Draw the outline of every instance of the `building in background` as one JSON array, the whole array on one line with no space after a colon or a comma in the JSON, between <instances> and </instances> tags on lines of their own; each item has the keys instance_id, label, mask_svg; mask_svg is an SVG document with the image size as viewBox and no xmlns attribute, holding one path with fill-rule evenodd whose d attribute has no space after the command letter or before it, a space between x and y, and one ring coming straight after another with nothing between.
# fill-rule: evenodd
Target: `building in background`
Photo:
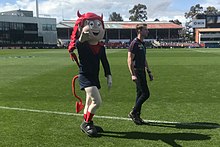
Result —
<instances>
[{"instance_id":1,"label":"building in background","mask_svg":"<svg viewBox=\"0 0 220 147\"><path fill-rule=\"evenodd\" d=\"M195 42L199 43L200 44L204 44L205 47L215 48L219 48L220 46L220 15L212 15L198 14L192 22L192 26L194 30L195 34Z\"/></svg>"},{"instance_id":2,"label":"building in background","mask_svg":"<svg viewBox=\"0 0 220 147\"><path fill-rule=\"evenodd\" d=\"M56 47L57 45L57 36L56 23L56 19L54 18L47 18L33 17L33 11L16 10L14 11L0 12L0 47L17 47L24 48L22 47L33 48L47 48Z\"/></svg>"},{"instance_id":3,"label":"building in background","mask_svg":"<svg viewBox=\"0 0 220 147\"><path fill-rule=\"evenodd\" d=\"M67 47L69 42L73 27L75 23L75 20L63 20L57 24L55 18L33 17L33 11L19 10L13 10L15 11L0 12L0 47L4 47L11 48L9 47L44 48L63 47ZM183 26L170 22L162 21L149 21L143 22L148 24L149 34L145 40L151 45L158 47L220 47L220 15L213 15L197 14L195 18L192 21L192 27L194 30L195 42L189 43L182 38L182 34ZM139 23L144 23L142 22L137 22L125 21L115 22L105 21L105 26L106 32L103 41L107 47L112 48L126 48L131 40L136 36L135 26Z\"/></svg>"},{"instance_id":4,"label":"building in background","mask_svg":"<svg viewBox=\"0 0 220 147\"><path fill-rule=\"evenodd\" d=\"M103 41L106 44L107 48L110 44L112 49L113 48L125 48L134 37L136 37L136 25L139 23L144 23L142 22L134 22L126 21L114 22L106 21L104 22L106 31L105 34ZM161 21L146 21L146 22L148 26L149 34L145 41L150 42L154 41L155 40L162 42L181 42L184 40L181 37L180 33L183 28L181 25L179 25L169 22ZM58 23L57 26L57 31L58 37L60 44L64 44L64 46L67 46L69 41L70 41L70 38L75 22L74 20L65 20L63 21Z\"/></svg>"}]
</instances>

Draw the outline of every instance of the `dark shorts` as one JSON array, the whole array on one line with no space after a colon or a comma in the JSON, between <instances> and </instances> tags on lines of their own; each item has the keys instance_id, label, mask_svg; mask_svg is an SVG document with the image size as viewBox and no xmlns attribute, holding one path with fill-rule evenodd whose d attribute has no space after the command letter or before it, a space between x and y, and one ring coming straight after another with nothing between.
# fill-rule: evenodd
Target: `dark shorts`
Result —
<instances>
[{"instance_id":1,"label":"dark shorts","mask_svg":"<svg viewBox=\"0 0 220 147\"><path fill-rule=\"evenodd\" d=\"M98 75L93 75L79 74L79 79L80 89L83 90L84 90L84 88L88 87L95 86L99 89L101 88L99 79Z\"/></svg>"}]
</instances>

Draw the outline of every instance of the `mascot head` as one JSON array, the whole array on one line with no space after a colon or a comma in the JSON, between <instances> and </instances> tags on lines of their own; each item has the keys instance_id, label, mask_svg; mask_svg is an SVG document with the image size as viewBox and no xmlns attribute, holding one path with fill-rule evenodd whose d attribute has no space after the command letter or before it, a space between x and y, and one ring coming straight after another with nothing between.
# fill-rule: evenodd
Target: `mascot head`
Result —
<instances>
[{"instance_id":1,"label":"mascot head","mask_svg":"<svg viewBox=\"0 0 220 147\"><path fill-rule=\"evenodd\" d=\"M71 42L69 46L69 51L75 49L75 43L77 39L79 39L80 34L83 32L89 32L91 42L92 41L97 41L97 42L103 39L105 32L104 28L103 15L99 16L93 13L89 12L84 14L80 14L80 13L78 10L77 13L78 18L75 23L71 37Z\"/></svg>"}]
</instances>

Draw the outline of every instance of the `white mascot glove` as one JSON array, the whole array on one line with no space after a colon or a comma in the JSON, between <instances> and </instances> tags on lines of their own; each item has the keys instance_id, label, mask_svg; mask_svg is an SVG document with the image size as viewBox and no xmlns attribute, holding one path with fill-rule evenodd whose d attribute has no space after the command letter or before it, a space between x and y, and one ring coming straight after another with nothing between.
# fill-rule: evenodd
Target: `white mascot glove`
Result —
<instances>
[{"instance_id":1,"label":"white mascot glove","mask_svg":"<svg viewBox=\"0 0 220 147\"><path fill-rule=\"evenodd\" d=\"M108 88L109 90L112 86L112 76L111 75L107 75L107 82Z\"/></svg>"}]
</instances>

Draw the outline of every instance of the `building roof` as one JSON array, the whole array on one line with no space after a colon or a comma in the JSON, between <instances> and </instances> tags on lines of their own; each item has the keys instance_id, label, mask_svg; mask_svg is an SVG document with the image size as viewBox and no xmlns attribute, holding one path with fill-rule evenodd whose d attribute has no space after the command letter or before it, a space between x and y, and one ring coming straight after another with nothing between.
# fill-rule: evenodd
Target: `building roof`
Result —
<instances>
[{"instance_id":1,"label":"building roof","mask_svg":"<svg viewBox=\"0 0 220 147\"><path fill-rule=\"evenodd\" d=\"M196 31L203 32L220 32L220 28L199 28L201 29L196 29Z\"/></svg>"},{"instance_id":2,"label":"building roof","mask_svg":"<svg viewBox=\"0 0 220 147\"><path fill-rule=\"evenodd\" d=\"M127 22L128 21L115 22L105 21L104 24L105 24L105 28L108 29L135 29L137 24L142 23L144 22ZM164 22L166 21L161 22L147 21L149 22L145 22L148 26L148 29L181 29L184 28L180 25L175 24L171 22ZM60 22L57 24L57 28L72 28L74 25L75 21L74 20L70 20L68 21L64 21Z\"/></svg>"},{"instance_id":3,"label":"building roof","mask_svg":"<svg viewBox=\"0 0 220 147\"><path fill-rule=\"evenodd\" d=\"M15 10L9 11L0 12L0 15L11 16L18 16L29 17L33 17L33 11L21 10L20 8L19 10Z\"/></svg>"}]
</instances>

